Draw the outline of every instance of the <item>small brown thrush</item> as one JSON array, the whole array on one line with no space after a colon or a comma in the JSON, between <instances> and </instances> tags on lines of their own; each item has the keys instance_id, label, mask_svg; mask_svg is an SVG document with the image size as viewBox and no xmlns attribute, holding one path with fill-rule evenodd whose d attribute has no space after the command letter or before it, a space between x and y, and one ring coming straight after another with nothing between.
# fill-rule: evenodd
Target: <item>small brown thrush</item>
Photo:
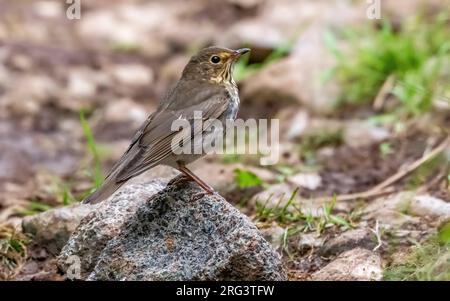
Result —
<instances>
[{"instance_id":1,"label":"small brown thrush","mask_svg":"<svg viewBox=\"0 0 450 301\"><path fill-rule=\"evenodd\" d=\"M85 203L97 203L106 199L130 179L160 164L170 166L177 169L190 179L196 182L208 193L213 193L213 189L190 171L186 166L205 154L175 154L172 149L172 140L178 132L171 130L171 126L174 121L181 118L191 122L194 120L194 112L202 111L202 119L216 119L224 123L228 119L235 119L239 105L238 89L232 75L234 64L241 55L251 51L246 48L234 50L218 47L210 47L201 50L198 54L194 55L184 69L180 79L159 105L156 111L150 115L134 136L127 150L113 167L105 179L104 184L82 202ZM193 132L203 136L207 135L205 129L193 129ZM185 139L193 139L192 132Z\"/></svg>"}]
</instances>

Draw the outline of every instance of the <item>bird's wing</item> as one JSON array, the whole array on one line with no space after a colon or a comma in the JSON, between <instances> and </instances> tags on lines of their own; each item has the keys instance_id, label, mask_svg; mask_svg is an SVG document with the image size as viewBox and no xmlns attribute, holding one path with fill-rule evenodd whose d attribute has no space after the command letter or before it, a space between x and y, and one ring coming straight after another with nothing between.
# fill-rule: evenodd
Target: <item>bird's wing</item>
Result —
<instances>
[{"instance_id":1,"label":"bird's wing","mask_svg":"<svg viewBox=\"0 0 450 301\"><path fill-rule=\"evenodd\" d=\"M155 114L156 113L152 113L136 132L132 139L130 144L128 148L118 161L115 163L106 176L105 180L107 180L118 169L126 160L129 157L130 151L135 145L142 135L145 129L150 123Z\"/></svg>"},{"instance_id":2,"label":"bird's wing","mask_svg":"<svg viewBox=\"0 0 450 301\"><path fill-rule=\"evenodd\" d=\"M194 123L194 111L202 111L202 120L218 118L224 113L228 105L228 99L227 94L223 91L218 92L209 96L205 99L199 99L196 103L186 107L156 112L138 132L130 147L128 152L131 157L120 159L127 164L118 165L119 172L110 172L115 174L115 181L120 182L125 181L157 165L164 159L172 154L172 141L176 134L182 131L172 131L171 127L173 122L178 119L184 119L189 121L193 125L201 123ZM181 134L181 139L176 141L187 139L192 139L193 136L203 132L203 128L199 128L191 127L191 131Z\"/></svg>"}]
</instances>

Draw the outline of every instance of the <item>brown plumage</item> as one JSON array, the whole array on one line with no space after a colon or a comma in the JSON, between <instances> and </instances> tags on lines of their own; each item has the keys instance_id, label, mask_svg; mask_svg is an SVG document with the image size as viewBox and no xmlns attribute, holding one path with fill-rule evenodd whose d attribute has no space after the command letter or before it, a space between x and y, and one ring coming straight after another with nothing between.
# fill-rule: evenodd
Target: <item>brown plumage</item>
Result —
<instances>
[{"instance_id":1,"label":"brown plumage","mask_svg":"<svg viewBox=\"0 0 450 301\"><path fill-rule=\"evenodd\" d=\"M190 59L184 70L180 79L159 105L156 111L150 115L134 136L128 149L110 171L101 187L82 202L85 203L97 203L106 199L130 179L160 164L168 165L179 170L188 177L195 181L209 193L213 193L213 189L193 174L186 166L205 154L175 155L171 147L172 140L179 132L170 130L172 123L180 117L189 121L193 124L194 111L202 111L202 119L220 119L223 123L227 119L235 119L239 103L238 91L232 76L234 62L243 54L249 51L249 49L232 50L219 47L210 47L202 50ZM192 128L193 136L184 139L192 139L194 135L206 135L201 128Z\"/></svg>"}]
</instances>

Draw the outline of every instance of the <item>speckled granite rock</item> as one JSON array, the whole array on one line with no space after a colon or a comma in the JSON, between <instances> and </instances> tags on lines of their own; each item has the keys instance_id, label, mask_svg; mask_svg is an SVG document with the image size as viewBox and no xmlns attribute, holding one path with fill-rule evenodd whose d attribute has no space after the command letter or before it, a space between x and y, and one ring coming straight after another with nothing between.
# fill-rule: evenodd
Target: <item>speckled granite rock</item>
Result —
<instances>
[{"instance_id":1,"label":"speckled granite rock","mask_svg":"<svg viewBox=\"0 0 450 301\"><path fill-rule=\"evenodd\" d=\"M279 256L264 239L249 219L218 195L202 195L202 190L194 183L175 179L166 186L162 182L154 181L145 185L130 185L120 192L114 197L102 203L97 210L84 218L60 254L58 262L62 270L68 269L66 261L74 255L80 257L82 279L93 280L286 280L287 277Z\"/></svg>"}]
</instances>

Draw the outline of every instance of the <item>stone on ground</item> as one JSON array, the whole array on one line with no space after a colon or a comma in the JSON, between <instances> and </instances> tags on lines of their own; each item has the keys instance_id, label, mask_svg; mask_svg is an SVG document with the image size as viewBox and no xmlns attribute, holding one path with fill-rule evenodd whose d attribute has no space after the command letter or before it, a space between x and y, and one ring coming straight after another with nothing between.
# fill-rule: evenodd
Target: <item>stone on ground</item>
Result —
<instances>
[{"instance_id":1,"label":"stone on ground","mask_svg":"<svg viewBox=\"0 0 450 301\"><path fill-rule=\"evenodd\" d=\"M380 254L361 248L355 248L339 255L338 257L323 268L312 275L313 280L323 280L341 281L360 280L364 281L377 280L382 280L382 267Z\"/></svg>"},{"instance_id":2,"label":"stone on ground","mask_svg":"<svg viewBox=\"0 0 450 301\"><path fill-rule=\"evenodd\" d=\"M80 278L90 280L286 280L287 276L279 255L263 237L249 219L218 195L206 195L195 183L183 181L176 178L166 185L159 181L138 185L130 185L110 199L104 202L82 221L63 249L58 260L60 268L65 272L70 268L76 255L81 262Z\"/></svg>"}]
</instances>

